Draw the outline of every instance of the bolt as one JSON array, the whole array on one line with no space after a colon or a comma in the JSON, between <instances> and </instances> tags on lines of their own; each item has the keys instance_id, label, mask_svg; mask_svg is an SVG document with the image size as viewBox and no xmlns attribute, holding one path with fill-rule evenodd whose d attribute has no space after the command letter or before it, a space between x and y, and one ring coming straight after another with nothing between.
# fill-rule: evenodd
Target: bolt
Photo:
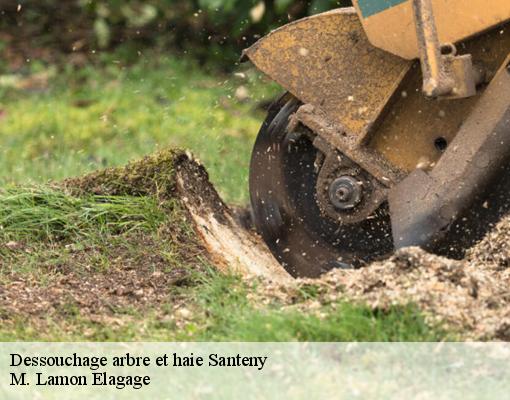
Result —
<instances>
[{"instance_id":1,"label":"bolt","mask_svg":"<svg viewBox=\"0 0 510 400\"><path fill-rule=\"evenodd\" d=\"M332 204L337 210L350 210L356 207L361 202L363 193L362 192L362 188L355 177L351 176L342 176L334 181L330 186L329 191L329 197Z\"/></svg>"}]
</instances>

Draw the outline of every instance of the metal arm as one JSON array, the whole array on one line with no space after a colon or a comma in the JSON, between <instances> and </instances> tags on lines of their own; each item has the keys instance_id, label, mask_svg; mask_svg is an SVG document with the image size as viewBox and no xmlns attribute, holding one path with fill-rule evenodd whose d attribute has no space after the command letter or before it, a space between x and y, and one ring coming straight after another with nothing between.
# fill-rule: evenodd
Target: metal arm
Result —
<instances>
[{"instance_id":1,"label":"metal arm","mask_svg":"<svg viewBox=\"0 0 510 400\"><path fill-rule=\"evenodd\" d=\"M413 9L422 69L423 75L423 90L426 96L433 97L445 96L457 98L469 97L476 94L476 85L479 78L473 68L472 60L470 55L456 56L456 47L452 44L442 44L440 43L433 11L432 0L413 0Z\"/></svg>"}]
</instances>

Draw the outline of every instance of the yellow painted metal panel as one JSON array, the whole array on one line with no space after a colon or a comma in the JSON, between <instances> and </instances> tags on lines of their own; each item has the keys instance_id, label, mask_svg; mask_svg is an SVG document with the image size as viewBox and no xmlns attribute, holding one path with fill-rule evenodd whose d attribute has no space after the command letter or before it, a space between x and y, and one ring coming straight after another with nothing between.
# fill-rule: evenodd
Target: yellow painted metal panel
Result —
<instances>
[{"instance_id":1,"label":"yellow painted metal panel","mask_svg":"<svg viewBox=\"0 0 510 400\"><path fill-rule=\"evenodd\" d=\"M434 13L441 43L456 43L510 20L510 0L433 0ZM355 6L362 21L363 26L371 43L377 47L407 59L413 59L419 56L412 6L412 0L408 0L403 3L395 5L381 12L373 14L365 19L359 3L362 0L354 0Z\"/></svg>"},{"instance_id":2,"label":"yellow painted metal panel","mask_svg":"<svg viewBox=\"0 0 510 400\"><path fill-rule=\"evenodd\" d=\"M294 22L274 31L244 52L256 66L303 102L313 105L321 110L334 122L361 140L368 132L386 105L411 66L410 62L373 47L367 39L355 10L351 8L344 8L317 15Z\"/></svg>"}]
</instances>

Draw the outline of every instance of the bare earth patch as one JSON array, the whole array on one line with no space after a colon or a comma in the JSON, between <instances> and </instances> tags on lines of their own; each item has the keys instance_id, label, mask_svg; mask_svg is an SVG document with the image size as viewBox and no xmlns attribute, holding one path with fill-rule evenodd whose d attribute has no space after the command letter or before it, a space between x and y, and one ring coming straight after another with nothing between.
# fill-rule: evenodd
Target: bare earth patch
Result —
<instances>
[{"instance_id":1,"label":"bare earth patch","mask_svg":"<svg viewBox=\"0 0 510 400\"><path fill-rule=\"evenodd\" d=\"M186 287L193 284L193 273L199 272L202 265L198 263L195 257L205 255L203 248L193 245L186 246L188 253L186 258L180 258L178 265L164 257L169 248L164 244L174 240L174 232L167 231L165 226L156 238L133 235L118 243L113 244L106 250L93 246L82 249L70 251L62 246L55 246L50 255L41 259L36 270L32 273L24 273L3 271L0 286L0 320L7 324L28 319L32 326L44 329L48 321L62 321L61 328L65 329L66 318L75 317L94 323L108 324L113 328L121 326L135 315L150 311L162 316L167 312L168 308L176 310L184 307L183 300L172 291L178 287ZM18 250L18 258L26 257L24 252L32 249L24 248ZM62 254L66 251L70 252L59 262L56 254ZM105 268L101 262L106 255L109 264Z\"/></svg>"},{"instance_id":2,"label":"bare earth patch","mask_svg":"<svg viewBox=\"0 0 510 400\"><path fill-rule=\"evenodd\" d=\"M107 268L102 269L100 262L105 252L102 248L92 247L76 250L55 245L51 254L68 252L66 257L56 261L50 255L47 260L42 259L35 273L4 272L3 280L8 282L0 286L0 303L4 312L10 312L44 318L60 312L65 313L74 307L80 309L80 314L86 316L107 314L112 311L132 308L139 309L145 306L157 305L167 301L169 296L169 287L186 284L189 278L192 265L186 265L186 260L182 260L182 266L171 265L164 255L165 248L152 237L144 237L140 235L133 235L122 242L111 246L105 251L109 259ZM172 240L164 231L159 236L160 240ZM31 249L19 249L20 258L24 256L22 253ZM41 282L41 274L48 279ZM200 252L200 248L194 250Z\"/></svg>"}]
</instances>

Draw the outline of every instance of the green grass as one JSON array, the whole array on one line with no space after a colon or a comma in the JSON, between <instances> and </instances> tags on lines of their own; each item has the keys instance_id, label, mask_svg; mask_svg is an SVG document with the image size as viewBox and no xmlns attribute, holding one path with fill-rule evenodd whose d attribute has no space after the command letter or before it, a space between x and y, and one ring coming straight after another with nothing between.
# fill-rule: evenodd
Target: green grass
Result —
<instances>
[{"instance_id":1,"label":"green grass","mask_svg":"<svg viewBox=\"0 0 510 400\"><path fill-rule=\"evenodd\" d=\"M213 182L229 202L246 203L248 166L251 148L264 115L256 106L279 92L251 72L246 81L232 76L213 76L205 74L193 63L187 60L148 55L129 67L123 66L122 57L116 54L102 58L99 63L76 70L69 68L56 75L45 89L21 90L0 85L0 188L0 245L10 241L23 242L24 250L0 250L0 285L9 283L13 272L49 288L63 266L82 273L85 278L95 274L108 274L115 264L130 262L134 268L155 253L160 255L169 273L178 269L186 269L186 283L165 288L168 298L166 303L140 308L115 308L105 321L92 320L71 297L66 299L54 315L22 316L0 309L0 340L90 340L121 341L126 340L261 341L380 341L395 340L418 341L443 339L449 335L437 327L428 327L414 306L375 312L364 306L342 302L326 303L317 308L306 306L318 298L318 290L312 286L303 287L292 307L275 300L265 305L247 300L257 292L256 284L247 284L238 277L218 274L196 255L193 268L182 260L182 254L191 252L182 245L193 235L175 203L161 204L153 197L87 195L77 198L50 188L44 182L82 174L96 169L123 164L164 147L190 148L207 167ZM243 104L235 99L235 90L242 83L253 95ZM165 225L177 227L176 231L161 237L159 230ZM190 316L178 319L175 314L185 306ZM130 239L134 233L141 233L145 241L139 243Z\"/></svg>"},{"instance_id":2,"label":"green grass","mask_svg":"<svg viewBox=\"0 0 510 400\"><path fill-rule=\"evenodd\" d=\"M27 241L79 239L116 234L138 230L150 231L155 229L167 218L154 197L110 196L99 196L91 195L80 197L74 197L67 195L60 191L43 186L15 187L9 189L0 190L0 238L3 242L20 240Z\"/></svg>"},{"instance_id":3,"label":"green grass","mask_svg":"<svg viewBox=\"0 0 510 400\"><path fill-rule=\"evenodd\" d=\"M206 164L214 182L228 200L238 203L247 202L247 175L250 150L264 115L257 107L258 102L271 99L279 91L260 80L260 75L248 72L245 80L233 75L214 77L205 74L191 61L149 54L130 67L123 66L121 55L113 54L102 59L98 66L89 66L76 70L68 68L51 79L47 88L20 91L9 87L0 88L0 186L10 183L44 182L48 180L80 175L86 172L107 166L121 165L163 147L174 147L190 149ZM235 91L242 84L251 92L251 98L242 103L235 99Z\"/></svg>"}]
</instances>

